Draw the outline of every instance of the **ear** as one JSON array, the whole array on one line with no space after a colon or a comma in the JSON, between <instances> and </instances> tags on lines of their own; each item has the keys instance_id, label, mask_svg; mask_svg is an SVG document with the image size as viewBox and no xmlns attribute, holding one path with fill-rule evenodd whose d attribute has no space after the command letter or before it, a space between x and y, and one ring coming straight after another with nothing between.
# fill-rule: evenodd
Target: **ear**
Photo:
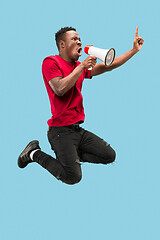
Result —
<instances>
[{"instance_id":1,"label":"ear","mask_svg":"<svg viewBox=\"0 0 160 240\"><path fill-rule=\"evenodd\" d=\"M60 40L59 43L60 48L64 48L65 46L65 42L62 40Z\"/></svg>"}]
</instances>

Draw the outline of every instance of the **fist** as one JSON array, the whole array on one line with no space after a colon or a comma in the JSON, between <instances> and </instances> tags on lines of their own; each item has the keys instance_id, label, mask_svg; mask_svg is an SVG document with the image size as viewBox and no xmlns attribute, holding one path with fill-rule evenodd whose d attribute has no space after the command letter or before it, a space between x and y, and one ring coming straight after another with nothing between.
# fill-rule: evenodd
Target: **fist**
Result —
<instances>
[{"instance_id":1,"label":"fist","mask_svg":"<svg viewBox=\"0 0 160 240\"><path fill-rule=\"evenodd\" d=\"M86 58L81 64L82 64L84 69L87 69L92 68L96 65L97 61L97 58L93 56L90 56Z\"/></svg>"}]
</instances>

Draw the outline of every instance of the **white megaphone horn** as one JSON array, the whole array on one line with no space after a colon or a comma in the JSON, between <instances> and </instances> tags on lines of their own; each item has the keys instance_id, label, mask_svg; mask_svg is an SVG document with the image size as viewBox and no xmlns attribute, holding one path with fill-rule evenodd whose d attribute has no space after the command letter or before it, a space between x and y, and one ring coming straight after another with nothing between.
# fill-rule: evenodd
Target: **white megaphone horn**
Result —
<instances>
[{"instance_id":1,"label":"white megaphone horn","mask_svg":"<svg viewBox=\"0 0 160 240\"><path fill-rule=\"evenodd\" d=\"M94 47L92 46L94 45L88 45L84 48L84 52L89 55L91 56L95 56L96 57L105 63L106 66L110 66L112 63L115 57L115 50L114 48L108 49L102 49Z\"/></svg>"}]
</instances>

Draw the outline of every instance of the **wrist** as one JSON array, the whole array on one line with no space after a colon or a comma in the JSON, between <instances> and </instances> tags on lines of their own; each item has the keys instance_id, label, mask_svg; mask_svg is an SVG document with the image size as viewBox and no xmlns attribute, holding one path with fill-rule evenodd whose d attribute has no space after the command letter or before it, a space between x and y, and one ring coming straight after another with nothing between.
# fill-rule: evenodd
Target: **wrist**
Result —
<instances>
[{"instance_id":1,"label":"wrist","mask_svg":"<svg viewBox=\"0 0 160 240\"><path fill-rule=\"evenodd\" d=\"M83 72L84 69L85 71L85 67L83 63L83 61L79 66Z\"/></svg>"},{"instance_id":2,"label":"wrist","mask_svg":"<svg viewBox=\"0 0 160 240\"><path fill-rule=\"evenodd\" d=\"M139 50L138 49L133 47L131 50L134 56L135 53L136 54Z\"/></svg>"}]
</instances>

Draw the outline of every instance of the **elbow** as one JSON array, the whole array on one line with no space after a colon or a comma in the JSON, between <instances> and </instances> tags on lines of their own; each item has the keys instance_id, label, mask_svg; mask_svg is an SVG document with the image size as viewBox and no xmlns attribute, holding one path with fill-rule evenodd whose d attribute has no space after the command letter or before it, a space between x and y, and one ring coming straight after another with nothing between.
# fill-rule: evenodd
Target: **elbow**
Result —
<instances>
[{"instance_id":1,"label":"elbow","mask_svg":"<svg viewBox=\"0 0 160 240\"><path fill-rule=\"evenodd\" d=\"M62 97L65 93L63 89L57 89L54 91L57 96Z\"/></svg>"},{"instance_id":2,"label":"elbow","mask_svg":"<svg viewBox=\"0 0 160 240\"><path fill-rule=\"evenodd\" d=\"M60 93L56 94L57 96L61 97L65 94L63 93Z\"/></svg>"},{"instance_id":3,"label":"elbow","mask_svg":"<svg viewBox=\"0 0 160 240\"><path fill-rule=\"evenodd\" d=\"M50 86L52 90L57 96L62 97L65 93L66 92L65 88L61 88L56 86L50 85Z\"/></svg>"},{"instance_id":4,"label":"elbow","mask_svg":"<svg viewBox=\"0 0 160 240\"><path fill-rule=\"evenodd\" d=\"M54 91L57 96L62 97L64 94L60 91Z\"/></svg>"},{"instance_id":5,"label":"elbow","mask_svg":"<svg viewBox=\"0 0 160 240\"><path fill-rule=\"evenodd\" d=\"M64 95L65 93L65 88L63 87L59 84L55 82L54 84L51 79L49 82L49 85L52 90L56 95L60 97Z\"/></svg>"}]
</instances>

